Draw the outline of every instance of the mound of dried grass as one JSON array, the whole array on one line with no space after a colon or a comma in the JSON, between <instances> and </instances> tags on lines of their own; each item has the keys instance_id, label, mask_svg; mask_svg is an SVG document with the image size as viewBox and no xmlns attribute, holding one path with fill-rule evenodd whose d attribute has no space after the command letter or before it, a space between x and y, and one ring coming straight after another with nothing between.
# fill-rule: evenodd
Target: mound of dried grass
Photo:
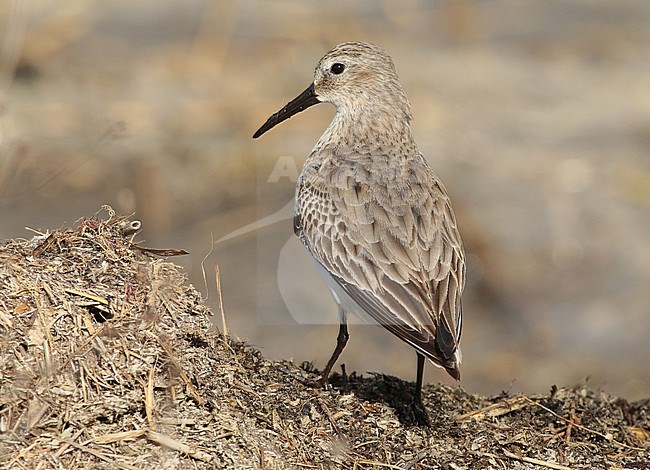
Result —
<instances>
[{"instance_id":1,"label":"mound of dried grass","mask_svg":"<svg viewBox=\"0 0 650 470\"><path fill-rule=\"evenodd\" d=\"M413 416L409 403L411 385L387 376L349 377L340 390L325 391L309 386L315 375L289 362L270 362L252 348L218 334L200 297L176 265L154 258L131 243L129 234L138 225L108 210L108 219L83 218L75 229L58 230L26 240L10 240L0 247L0 466L4 468L323 468L560 468L579 467L648 468L650 435L647 401L632 403L583 388L553 391L549 397L501 396L486 398L468 395L459 388L428 387L423 394L430 417Z\"/></svg>"}]
</instances>

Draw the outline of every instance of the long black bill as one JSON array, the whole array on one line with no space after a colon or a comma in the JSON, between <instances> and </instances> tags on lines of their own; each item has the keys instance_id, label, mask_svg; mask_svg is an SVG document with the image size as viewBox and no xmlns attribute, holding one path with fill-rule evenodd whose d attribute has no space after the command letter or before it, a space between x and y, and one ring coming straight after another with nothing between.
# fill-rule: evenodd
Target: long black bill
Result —
<instances>
[{"instance_id":1,"label":"long black bill","mask_svg":"<svg viewBox=\"0 0 650 470\"><path fill-rule=\"evenodd\" d=\"M320 101L315 92L313 82L307 89L280 110L269 117L269 119L257 130L253 136L253 138L257 138L278 124L296 114L320 102Z\"/></svg>"}]
</instances>

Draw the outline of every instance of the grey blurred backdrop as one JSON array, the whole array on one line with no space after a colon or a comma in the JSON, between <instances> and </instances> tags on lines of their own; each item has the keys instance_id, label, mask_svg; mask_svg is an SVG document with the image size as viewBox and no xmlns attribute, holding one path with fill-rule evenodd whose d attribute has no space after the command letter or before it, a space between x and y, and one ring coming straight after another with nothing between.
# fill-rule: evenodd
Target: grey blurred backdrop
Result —
<instances>
[{"instance_id":1,"label":"grey blurred backdrop","mask_svg":"<svg viewBox=\"0 0 650 470\"><path fill-rule=\"evenodd\" d=\"M650 4L647 0L592 0L525 2L515 0L379 1L227 1L171 0L111 1L4 0L0 8L0 238L31 237L26 228L60 227L110 204L121 214L134 211L145 227L140 237L146 246L189 249L192 255L173 260L186 268L190 281L207 296L207 301L217 313L214 267L220 265L226 321L232 333L253 343L269 357L311 361L321 368L334 347L337 332L335 306L294 236L286 208L293 196L296 172L335 112L328 104L313 108L282 124L257 142L250 137L266 118L309 85L318 58L339 41L362 40L379 44L391 53L413 106L415 139L451 193L469 257L470 269L465 298L463 385L470 392L497 393L502 390L544 392L553 384L571 385L590 377L590 383L633 400L650 396ZM413 380L415 367L413 350L377 326L352 325L350 341L341 359L352 372L380 371ZM426 380L450 382L443 372L428 366ZM227 240L211 244L253 223Z\"/></svg>"}]
</instances>

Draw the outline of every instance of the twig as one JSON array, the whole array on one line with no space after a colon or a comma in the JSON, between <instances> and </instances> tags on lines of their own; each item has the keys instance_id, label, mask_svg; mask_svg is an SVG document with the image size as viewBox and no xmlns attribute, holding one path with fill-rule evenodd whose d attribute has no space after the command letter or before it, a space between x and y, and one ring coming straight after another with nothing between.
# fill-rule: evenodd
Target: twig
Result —
<instances>
[{"instance_id":1,"label":"twig","mask_svg":"<svg viewBox=\"0 0 650 470\"><path fill-rule=\"evenodd\" d=\"M227 337L229 336L228 331L222 299L222 292L221 285L220 270L218 265L215 265L215 278L218 296L218 302L221 315L222 319L223 331L223 335Z\"/></svg>"},{"instance_id":2,"label":"twig","mask_svg":"<svg viewBox=\"0 0 650 470\"><path fill-rule=\"evenodd\" d=\"M611 434L607 435L604 434L586 427L562 416L556 413L547 407L525 396L523 396L524 399L532 404L541 408L550 413L556 417L568 423L572 423L572 426L581 429L585 431L599 436L603 438L608 441L620 446L627 448L631 450L639 451L643 451L644 449L636 447L630 446L619 441L615 440Z\"/></svg>"},{"instance_id":3,"label":"twig","mask_svg":"<svg viewBox=\"0 0 650 470\"><path fill-rule=\"evenodd\" d=\"M336 423L329 410L329 409L321 399L319 397L318 401L319 405L326 415L332 427L336 433L339 437L340 438L344 439L345 437Z\"/></svg>"},{"instance_id":4,"label":"twig","mask_svg":"<svg viewBox=\"0 0 650 470\"><path fill-rule=\"evenodd\" d=\"M70 445L70 444L66 442L55 452L54 457L58 459L67 449ZM70 439L70 441L74 442L85 430L84 428L80 428Z\"/></svg>"},{"instance_id":5,"label":"twig","mask_svg":"<svg viewBox=\"0 0 650 470\"><path fill-rule=\"evenodd\" d=\"M99 303L104 305L108 305L109 301L101 297L95 295L80 291L72 289L66 288L64 288L63 291L74 295L84 297L95 301Z\"/></svg>"},{"instance_id":6,"label":"twig","mask_svg":"<svg viewBox=\"0 0 650 470\"><path fill-rule=\"evenodd\" d=\"M166 435L151 430L146 433L147 439L157 444L185 454L193 458L207 462L211 462L213 459L212 455L197 448L183 443Z\"/></svg>"},{"instance_id":7,"label":"twig","mask_svg":"<svg viewBox=\"0 0 650 470\"><path fill-rule=\"evenodd\" d=\"M18 463L19 459L23 459L26 460L28 459L28 455L32 449L38 445L39 443L40 442L36 441L24 448L19 452L16 454L8 464L6 468L14 468L13 465L17 463Z\"/></svg>"},{"instance_id":8,"label":"twig","mask_svg":"<svg viewBox=\"0 0 650 470\"><path fill-rule=\"evenodd\" d=\"M68 356L59 367L58 370L59 373L63 371L63 370L76 355L77 355L89 345L91 344L93 340L103 332L105 328L105 324L98 329L83 343L74 351L68 355Z\"/></svg>"},{"instance_id":9,"label":"twig","mask_svg":"<svg viewBox=\"0 0 650 470\"><path fill-rule=\"evenodd\" d=\"M574 407L571 411L571 418L568 424L565 435L565 441L568 445L569 444L571 440L571 433L575 422L577 424L575 412L575 408Z\"/></svg>"},{"instance_id":10,"label":"twig","mask_svg":"<svg viewBox=\"0 0 650 470\"><path fill-rule=\"evenodd\" d=\"M137 429L133 430L111 433L110 433L97 437L92 441L96 444L108 444L125 440L136 439L146 434L148 429Z\"/></svg>"},{"instance_id":11,"label":"twig","mask_svg":"<svg viewBox=\"0 0 650 470\"><path fill-rule=\"evenodd\" d=\"M215 264L215 280L218 298L218 304L221 316L223 330L222 332L225 337L228 337L228 329L225 317L225 312L223 306L220 272L219 266ZM206 294L206 301L209 297L209 291L205 269L205 262L210 257L213 252L215 243L213 231L211 234L211 242L210 249L201 262L201 268Z\"/></svg>"},{"instance_id":12,"label":"twig","mask_svg":"<svg viewBox=\"0 0 650 470\"><path fill-rule=\"evenodd\" d=\"M381 440L377 439L374 439L363 442L362 442L351 447L351 450L355 450L361 447L372 444L381 443Z\"/></svg>"},{"instance_id":13,"label":"twig","mask_svg":"<svg viewBox=\"0 0 650 470\"><path fill-rule=\"evenodd\" d=\"M187 375L169 347L161 338L157 336L158 342L165 351L168 358L175 368L179 374L181 378L185 383L189 391L199 405L203 405L204 401L198 394L194 386L189 379Z\"/></svg>"},{"instance_id":14,"label":"twig","mask_svg":"<svg viewBox=\"0 0 650 470\"><path fill-rule=\"evenodd\" d=\"M116 462L114 458L105 455L93 450L89 448L66 439L61 438L56 436L51 436L55 439L59 441L67 444L81 451L91 454L99 459L121 468L129 470L137 470L138 467L135 467L124 463Z\"/></svg>"},{"instance_id":15,"label":"twig","mask_svg":"<svg viewBox=\"0 0 650 470\"><path fill-rule=\"evenodd\" d=\"M147 384L144 391L145 393L145 408L147 420L150 428L155 431L156 427L153 414L155 405L154 390L154 381L155 367L153 364L150 370Z\"/></svg>"},{"instance_id":16,"label":"twig","mask_svg":"<svg viewBox=\"0 0 650 470\"><path fill-rule=\"evenodd\" d=\"M520 409L526 406L526 401L522 399L522 396L518 396L495 404L490 405L481 409L477 410L458 416L456 420L466 419L470 417L477 419L481 419L486 416L493 417L497 417Z\"/></svg>"},{"instance_id":17,"label":"twig","mask_svg":"<svg viewBox=\"0 0 650 470\"><path fill-rule=\"evenodd\" d=\"M204 283L205 293L205 300L208 300L209 296L209 291L205 269L205 263L208 258L212 255L214 248L214 234L215 233L211 232L211 240L210 249L208 252L203 258L201 262L201 270Z\"/></svg>"},{"instance_id":18,"label":"twig","mask_svg":"<svg viewBox=\"0 0 650 470\"><path fill-rule=\"evenodd\" d=\"M553 462L549 462L534 458L531 457L519 456L515 454L504 449L503 451L503 455L487 452L471 450L469 451L480 456L488 457L501 460L508 458L520 461L558 470L572 470L571 468Z\"/></svg>"},{"instance_id":19,"label":"twig","mask_svg":"<svg viewBox=\"0 0 650 470\"><path fill-rule=\"evenodd\" d=\"M537 465L544 467L549 468L560 470L573 470L569 467L565 466L552 462L549 462L534 458L530 457L523 456L519 456L515 454L504 449L503 452L505 456L512 459Z\"/></svg>"},{"instance_id":20,"label":"twig","mask_svg":"<svg viewBox=\"0 0 650 470\"><path fill-rule=\"evenodd\" d=\"M164 249L145 247L135 244L130 244L131 248L142 252L164 257L168 257L184 255L190 254L189 251L182 249Z\"/></svg>"},{"instance_id":21,"label":"twig","mask_svg":"<svg viewBox=\"0 0 650 470\"><path fill-rule=\"evenodd\" d=\"M404 468L402 467L386 463L381 463L383 462L361 459L360 460L356 460L354 461L355 465L358 464L369 465L386 468L401 470Z\"/></svg>"}]
</instances>

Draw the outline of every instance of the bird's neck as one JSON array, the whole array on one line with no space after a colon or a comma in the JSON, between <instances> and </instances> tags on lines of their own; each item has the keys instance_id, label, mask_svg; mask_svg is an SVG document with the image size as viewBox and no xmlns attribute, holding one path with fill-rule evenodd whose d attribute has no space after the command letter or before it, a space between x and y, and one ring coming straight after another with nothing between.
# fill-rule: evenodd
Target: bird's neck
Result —
<instances>
[{"instance_id":1,"label":"bird's neck","mask_svg":"<svg viewBox=\"0 0 650 470\"><path fill-rule=\"evenodd\" d=\"M411 118L409 114L400 114L391 109L387 112L380 109L347 111L339 109L332 121L316 145L315 150L329 149L335 152L356 152L360 154L373 153L391 150L398 152L404 156L415 155L419 153L417 146L412 137L409 122Z\"/></svg>"}]
</instances>

